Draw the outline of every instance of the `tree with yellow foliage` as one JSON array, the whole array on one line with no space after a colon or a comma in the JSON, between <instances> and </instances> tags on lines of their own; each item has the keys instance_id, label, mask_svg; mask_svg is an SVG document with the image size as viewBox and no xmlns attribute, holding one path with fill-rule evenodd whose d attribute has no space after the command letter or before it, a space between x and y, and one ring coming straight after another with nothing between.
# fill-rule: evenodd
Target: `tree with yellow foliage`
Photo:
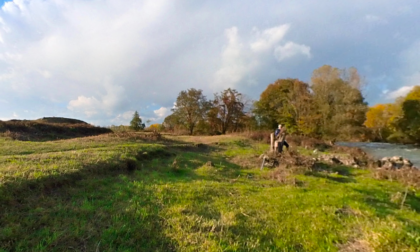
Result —
<instances>
[{"instance_id":1,"label":"tree with yellow foliage","mask_svg":"<svg viewBox=\"0 0 420 252\"><path fill-rule=\"evenodd\" d=\"M376 106L370 107L366 114L366 120L364 124L366 127L372 129L375 136L380 141L385 141L389 135L393 132L391 125L392 121L395 116L393 113L395 111L394 104L377 104Z\"/></svg>"},{"instance_id":2,"label":"tree with yellow foliage","mask_svg":"<svg viewBox=\"0 0 420 252\"><path fill-rule=\"evenodd\" d=\"M163 124L156 123L154 124L153 124L149 126L149 130L152 130L161 131L163 126L161 125Z\"/></svg>"}]
</instances>

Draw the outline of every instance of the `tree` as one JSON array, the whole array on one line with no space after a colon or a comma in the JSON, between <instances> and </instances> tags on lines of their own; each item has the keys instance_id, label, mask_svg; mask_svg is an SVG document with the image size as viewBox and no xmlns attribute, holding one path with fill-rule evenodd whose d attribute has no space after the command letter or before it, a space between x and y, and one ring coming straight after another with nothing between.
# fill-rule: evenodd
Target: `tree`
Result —
<instances>
[{"instance_id":1,"label":"tree","mask_svg":"<svg viewBox=\"0 0 420 252\"><path fill-rule=\"evenodd\" d=\"M136 110L134 114L133 113L133 118L130 123L130 128L136 131L141 130L145 128L145 124L141 122L143 121L141 119L138 112Z\"/></svg>"},{"instance_id":2,"label":"tree","mask_svg":"<svg viewBox=\"0 0 420 252\"><path fill-rule=\"evenodd\" d=\"M315 131L313 128L317 125L312 119L316 118L315 110L311 104L312 97L309 89L309 85L297 79L280 79L269 85L261 94L259 100L254 104L255 108L254 111L257 116L266 127L272 128L276 128L279 123L284 124L288 128L289 132L300 133L306 132L309 133Z\"/></svg>"},{"instance_id":3,"label":"tree","mask_svg":"<svg viewBox=\"0 0 420 252\"><path fill-rule=\"evenodd\" d=\"M361 134L363 130L363 124L366 118L367 105L361 92L361 88L363 84L362 79L355 68L345 69L340 69L332 67L328 65L324 65L314 71L311 79L312 85L314 103L320 116L319 127L320 133L325 137L334 137L338 136L346 138L354 138L356 134Z\"/></svg>"},{"instance_id":4,"label":"tree","mask_svg":"<svg viewBox=\"0 0 420 252\"><path fill-rule=\"evenodd\" d=\"M408 135L411 140L416 142L420 142L420 86L415 86L406 96L402 103L402 108L403 116L397 121L396 125L404 134Z\"/></svg>"},{"instance_id":5,"label":"tree","mask_svg":"<svg viewBox=\"0 0 420 252\"><path fill-rule=\"evenodd\" d=\"M244 115L244 108L243 95L234 89L229 88L218 94L217 92L214 96L213 107L210 116L216 117L219 119L212 118L211 122L215 121L219 124L222 134L225 134L228 129L232 129L235 132L238 128L241 120Z\"/></svg>"},{"instance_id":6,"label":"tree","mask_svg":"<svg viewBox=\"0 0 420 252\"><path fill-rule=\"evenodd\" d=\"M161 131L163 129L163 125L158 123L156 123L151 125L147 128L150 130L157 131Z\"/></svg>"},{"instance_id":7,"label":"tree","mask_svg":"<svg viewBox=\"0 0 420 252\"><path fill-rule=\"evenodd\" d=\"M364 125L369 128L373 131L375 137L380 141L386 140L388 136L392 134L391 125L391 119L393 115L392 112L392 107L396 105L392 104L378 104L370 108L366 113L366 120Z\"/></svg>"},{"instance_id":8,"label":"tree","mask_svg":"<svg viewBox=\"0 0 420 252\"><path fill-rule=\"evenodd\" d=\"M166 130L170 131L174 131L180 123L176 113L174 113L168 116L164 119L163 124L162 124L165 129Z\"/></svg>"},{"instance_id":9,"label":"tree","mask_svg":"<svg viewBox=\"0 0 420 252\"><path fill-rule=\"evenodd\" d=\"M195 127L199 121L203 119L203 118L210 106L210 105L206 98L202 93L202 90L199 90L192 88L185 91L181 91L178 96L176 101L175 108L171 110L173 111L177 119L177 123L183 126L188 130L190 135L192 135Z\"/></svg>"}]
</instances>

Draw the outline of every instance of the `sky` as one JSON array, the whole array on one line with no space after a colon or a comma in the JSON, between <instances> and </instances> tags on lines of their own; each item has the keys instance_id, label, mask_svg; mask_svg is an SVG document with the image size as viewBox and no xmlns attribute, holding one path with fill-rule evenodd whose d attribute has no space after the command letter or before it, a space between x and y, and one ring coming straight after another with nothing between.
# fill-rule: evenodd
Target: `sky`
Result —
<instances>
[{"instance_id":1,"label":"sky","mask_svg":"<svg viewBox=\"0 0 420 252\"><path fill-rule=\"evenodd\" d=\"M215 93L232 87L250 99L257 100L269 84L281 78L296 78L309 83L313 71L325 64L342 69L355 67L366 82L363 92L369 105L393 102L397 97L407 94L414 85L420 85L420 1L416 0L344 0L340 1L318 0L267 0L263 1L245 0L213 1L161 0L26 0L0 1L0 120L19 119L35 119L52 116L76 118L99 126L128 125L135 110L147 124L160 123L170 113L179 92L192 88L201 89L208 99L212 99Z\"/></svg>"}]
</instances>

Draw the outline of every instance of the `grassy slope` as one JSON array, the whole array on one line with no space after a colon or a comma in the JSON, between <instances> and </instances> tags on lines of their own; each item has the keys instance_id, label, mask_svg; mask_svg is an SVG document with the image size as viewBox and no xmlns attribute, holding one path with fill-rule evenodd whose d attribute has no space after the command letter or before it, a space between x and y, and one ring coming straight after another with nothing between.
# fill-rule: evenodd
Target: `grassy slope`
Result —
<instances>
[{"instance_id":1,"label":"grassy slope","mask_svg":"<svg viewBox=\"0 0 420 252\"><path fill-rule=\"evenodd\" d=\"M338 251L355 251L356 247L362 251L420 251L420 195L410 192L402 209L399 204L404 187L398 183L374 180L368 170L358 170L345 167L330 167L336 173L301 173L278 176L278 171L266 170L260 171L256 157L269 147L264 144L251 142L238 137L179 137L168 143L150 143L130 138L120 138L108 136L93 137L39 143L12 141L0 138L0 206L0 251L94 251ZM206 143L213 147L188 147L180 140ZM137 168L134 172L127 169L134 161ZM212 161L214 167L204 165L208 161Z\"/></svg>"},{"instance_id":2,"label":"grassy slope","mask_svg":"<svg viewBox=\"0 0 420 252\"><path fill-rule=\"evenodd\" d=\"M79 137L94 136L113 132L110 129L94 126L82 121L76 119L55 117L49 117L36 120L22 120L0 121L0 137L3 137L26 141L46 141L62 139L67 139Z\"/></svg>"}]
</instances>

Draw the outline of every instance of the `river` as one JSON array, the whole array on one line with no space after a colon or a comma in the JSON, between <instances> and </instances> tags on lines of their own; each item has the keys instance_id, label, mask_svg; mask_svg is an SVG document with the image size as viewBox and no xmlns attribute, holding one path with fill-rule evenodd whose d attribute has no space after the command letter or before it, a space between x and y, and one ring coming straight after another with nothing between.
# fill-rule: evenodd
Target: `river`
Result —
<instances>
[{"instance_id":1,"label":"river","mask_svg":"<svg viewBox=\"0 0 420 252\"><path fill-rule=\"evenodd\" d=\"M337 145L347 146L354 147L359 147L372 156L378 159L380 159L384 157L401 156L411 161L415 167L420 168L420 146L409 145L395 144L388 143L368 142L336 142Z\"/></svg>"}]
</instances>

